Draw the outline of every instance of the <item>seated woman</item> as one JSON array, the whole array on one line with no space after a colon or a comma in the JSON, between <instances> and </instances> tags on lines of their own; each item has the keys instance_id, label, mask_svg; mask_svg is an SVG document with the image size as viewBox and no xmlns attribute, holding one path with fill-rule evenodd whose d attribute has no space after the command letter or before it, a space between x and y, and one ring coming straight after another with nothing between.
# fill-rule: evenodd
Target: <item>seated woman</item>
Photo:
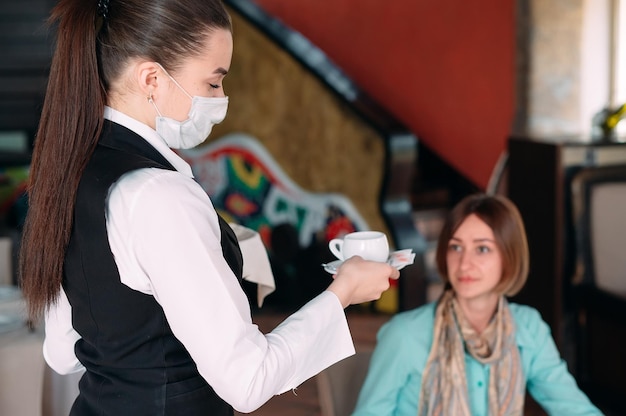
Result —
<instances>
[{"instance_id":1,"label":"seated woman","mask_svg":"<svg viewBox=\"0 0 626 416\"><path fill-rule=\"evenodd\" d=\"M360 394L354 415L523 415L526 389L550 415L602 415L578 387L560 356L547 325L536 310L530 307L507 302L506 297L514 295L521 289L527 278L529 260L527 241L522 220L517 208L505 197L478 194L465 197L450 213L442 229L436 252L437 267L447 287L438 301L397 315L381 328L366 380Z\"/></svg>"}]
</instances>

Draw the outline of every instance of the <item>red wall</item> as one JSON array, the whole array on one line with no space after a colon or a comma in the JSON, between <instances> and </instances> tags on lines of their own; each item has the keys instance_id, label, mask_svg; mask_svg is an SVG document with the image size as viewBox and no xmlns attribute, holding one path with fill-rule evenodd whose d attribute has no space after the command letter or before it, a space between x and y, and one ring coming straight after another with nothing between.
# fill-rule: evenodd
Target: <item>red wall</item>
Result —
<instances>
[{"instance_id":1,"label":"red wall","mask_svg":"<svg viewBox=\"0 0 626 416\"><path fill-rule=\"evenodd\" d=\"M514 96L515 0L447 1L423 0L255 0L262 8L305 36L322 50L358 85L404 123L429 147L478 186L485 188L500 153L505 149L513 118Z\"/></svg>"}]
</instances>

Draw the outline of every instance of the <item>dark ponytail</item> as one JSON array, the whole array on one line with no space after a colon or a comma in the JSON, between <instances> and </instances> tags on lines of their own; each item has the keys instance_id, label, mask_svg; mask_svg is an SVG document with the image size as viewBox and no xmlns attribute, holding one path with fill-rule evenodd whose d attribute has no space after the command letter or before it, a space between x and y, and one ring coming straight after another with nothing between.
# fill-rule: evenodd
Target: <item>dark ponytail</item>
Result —
<instances>
[{"instance_id":1,"label":"dark ponytail","mask_svg":"<svg viewBox=\"0 0 626 416\"><path fill-rule=\"evenodd\" d=\"M215 28L232 30L230 18L220 0L60 0L52 12L49 22L56 30L56 49L53 57L46 94L35 142L28 189L29 207L22 242L19 265L20 284L28 304L30 319L35 322L58 297L62 282L65 253L71 234L76 193L80 179L87 163L95 148L103 126L103 115L108 89L121 75L132 58L143 58L162 63L167 70L175 69L183 58L200 54L203 39Z\"/></svg>"},{"instance_id":2,"label":"dark ponytail","mask_svg":"<svg viewBox=\"0 0 626 416\"><path fill-rule=\"evenodd\" d=\"M21 288L28 303L28 310L31 321L38 319L47 306L55 301L59 293L62 277L63 262L71 231L75 196L80 178L86 164L96 145L102 126L105 101L105 92L100 81L96 53L96 18L97 2L85 0L60 0L52 12L49 23L57 28L56 49L52 60L45 99L35 141L28 187L29 208L25 224L19 264Z\"/></svg>"}]
</instances>

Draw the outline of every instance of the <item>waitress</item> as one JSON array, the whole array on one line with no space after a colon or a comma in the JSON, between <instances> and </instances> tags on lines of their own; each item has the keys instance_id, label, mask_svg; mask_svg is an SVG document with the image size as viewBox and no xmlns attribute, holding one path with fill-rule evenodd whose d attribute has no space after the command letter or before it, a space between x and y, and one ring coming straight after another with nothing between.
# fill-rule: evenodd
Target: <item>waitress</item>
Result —
<instances>
[{"instance_id":1,"label":"waitress","mask_svg":"<svg viewBox=\"0 0 626 416\"><path fill-rule=\"evenodd\" d=\"M30 206L24 232L20 265L21 283L33 321L45 315L46 335L43 353L48 364L61 375L86 369L70 415L233 415L233 409L250 413L275 395L292 389L325 368L355 352L343 309L348 305L377 299L399 272L388 265L355 258L344 263L328 288L269 334L262 334L251 320L249 305L240 283L243 259L231 228L220 218L203 189L194 181L190 167L171 149L195 147L206 139L214 125L225 118L228 102L222 83L230 68L233 46L231 20L220 0L60 0L52 11L51 22L57 26L57 40L33 155L29 189Z\"/></svg>"}]
</instances>

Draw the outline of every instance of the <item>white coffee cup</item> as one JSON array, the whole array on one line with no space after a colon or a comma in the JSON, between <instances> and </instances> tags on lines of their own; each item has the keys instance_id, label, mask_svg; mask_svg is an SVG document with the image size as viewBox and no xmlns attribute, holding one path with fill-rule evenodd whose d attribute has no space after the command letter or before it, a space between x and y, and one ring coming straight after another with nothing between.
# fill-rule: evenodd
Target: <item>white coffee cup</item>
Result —
<instances>
[{"instance_id":1,"label":"white coffee cup","mask_svg":"<svg viewBox=\"0 0 626 416\"><path fill-rule=\"evenodd\" d=\"M329 249L336 257L342 261L354 256L359 256L364 259L373 261L386 262L389 256L389 245L385 234L378 231L360 231L347 234L343 239L332 239L329 243Z\"/></svg>"}]
</instances>

